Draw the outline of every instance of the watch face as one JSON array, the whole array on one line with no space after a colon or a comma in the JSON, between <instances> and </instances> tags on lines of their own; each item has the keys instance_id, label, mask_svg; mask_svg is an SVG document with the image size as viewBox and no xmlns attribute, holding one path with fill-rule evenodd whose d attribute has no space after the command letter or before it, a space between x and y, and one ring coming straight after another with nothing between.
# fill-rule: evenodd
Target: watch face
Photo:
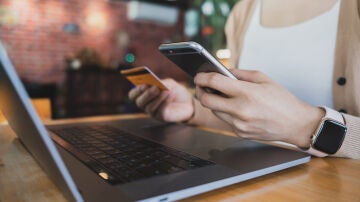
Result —
<instances>
[{"instance_id":1,"label":"watch face","mask_svg":"<svg viewBox=\"0 0 360 202\"><path fill-rule=\"evenodd\" d=\"M345 126L335 121L331 120L325 120L322 126L313 146L316 149L324 152L328 154L335 154L338 150L342 144L343 141L347 130Z\"/></svg>"}]
</instances>

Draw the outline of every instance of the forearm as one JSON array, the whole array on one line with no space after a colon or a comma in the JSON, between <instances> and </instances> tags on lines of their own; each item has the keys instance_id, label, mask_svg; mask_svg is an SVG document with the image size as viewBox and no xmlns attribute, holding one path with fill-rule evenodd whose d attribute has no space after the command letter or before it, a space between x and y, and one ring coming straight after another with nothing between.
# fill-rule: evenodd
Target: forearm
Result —
<instances>
[{"instance_id":1,"label":"forearm","mask_svg":"<svg viewBox=\"0 0 360 202\"><path fill-rule=\"evenodd\" d=\"M194 114L192 118L188 121L189 124L202 126L219 129L222 130L231 130L231 127L223 121L214 115L211 110L202 106L200 102L196 99L194 99Z\"/></svg>"}]
</instances>

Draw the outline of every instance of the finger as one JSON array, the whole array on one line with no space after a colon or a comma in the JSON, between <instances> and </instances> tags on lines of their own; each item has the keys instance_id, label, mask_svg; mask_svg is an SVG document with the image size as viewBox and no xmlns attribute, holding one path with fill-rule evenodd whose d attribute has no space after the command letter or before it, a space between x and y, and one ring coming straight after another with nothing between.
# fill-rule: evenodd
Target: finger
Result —
<instances>
[{"instance_id":1,"label":"finger","mask_svg":"<svg viewBox=\"0 0 360 202\"><path fill-rule=\"evenodd\" d=\"M144 109L145 109L146 105L158 96L161 92L156 86L152 86L146 90L136 99L136 103L139 108Z\"/></svg>"},{"instance_id":2,"label":"finger","mask_svg":"<svg viewBox=\"0 0 360 202\"><path fill-rule=\"evenodd\" d=\"M204 89L201 87L196 86L195 89L195 96L194 94L195 99L199 100L199 96L200 98L203 94L204 93L205 93Z\"/></svg>"},{"instance_id":3,"label":"finger","mask_svg":"<svg viewBox=\"0 0 360 202\"><path fill-rule=\"evenodd\" d=\"M228 111L232 110L228 107L230 106L229 101L230 99L211 93L206 92L200 87L196 87L195 91L196 97L204 107L208 108L212 110L221 111Z\"/></svg>"},{"instance_id":4,"label":"finger","mask_svg":"<svg viewBox=\"0 0 360 202\"><path fill-rule=\"evenodd\" d=\"M170 78L164 78L166 79L162 79L162 81L165 85L167 88L172 89L174 89L172 88L178 84L174 79Z\"/></svg>"},{"instance_id":5,"label":"finger","mask_svg":"<svg viewBox=\"0 0 360 202\"><path fill-rule=\"evenodd\" d=\"M212 73L199 73L195 76L194 81L197 86L205 88L205 87L213 89L219 91L225 95L229 97L232 97L238 95L241 91L241 89L247 89L249 84L246 82L229 78L225 76L218 73L210 72Z\"/></svg>"},{"instance_id":6,"label":"finger","mask_svg":"<svg viewBox=\"0 0 360 202\"><path fill-rule=\"evenodd\" d=\"M143 93L146 88L149 88L145 85L139 85L141 86L137 86L129 91L128 95L131 100L136 100L137 97Z\"/></svg>"},{"instance_id":7,"label":"finger","mask_svg":"<svg viewBox=\"0 0 360 202\"><path fill-rule=\"evenodd\" d=\"M159 108L157 112L155 117L156 117L161 120L165 120L168 122L176 122L188 120L191 116L192 110L188 107L193 107L191 106L184 106L183 104L179 103L171 103L171 107L167 107L167 105L166 103L162 103Z\"/></svg>"},{"instance_id":8,"label":"finger","mask_svg":"<svg viewBox=\"0 0 360 202\"><path fill-rule=\"evenodd\" d=\"M145 112L150 114L154 116L156 116L157 112L158 111L160 106L164 103L169 96L169 91L163 91L157 99L154 99L147 104L145 108Z\"/></svg>"},{"instance_id":9,"label":"finger","mask_svg":"<svg viewBox=\"0 0 360 202\"><path fill-rule=\"evenodd\" d=\"M234 69L229 70L236 76L239 80L246 81L254 83L262 83L271 81L271 79L263 73L259 71L253 70L248 70Z\"/></svg>"}]
</instances>

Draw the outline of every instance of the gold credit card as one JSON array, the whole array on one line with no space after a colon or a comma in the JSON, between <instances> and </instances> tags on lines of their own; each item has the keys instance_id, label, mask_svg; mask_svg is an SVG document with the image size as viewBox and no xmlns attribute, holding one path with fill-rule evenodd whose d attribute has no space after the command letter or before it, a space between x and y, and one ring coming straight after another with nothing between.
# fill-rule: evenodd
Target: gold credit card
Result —
<instances>
[{"instance_id":1,"label":"gold credit card","mask_svg":"<svg viewBox=\"0 0 360 202\"><path fill-rule=\"evenodd\" d=\"M148 85L152 85L156 86L161 90L168 90L168 89L162 82L149 68L145 66L140 66L142 67L137 67L125 70L121 70L120 73L125 76L128 80L136 86L145 84Z\"/></svg>"}]
</instances>

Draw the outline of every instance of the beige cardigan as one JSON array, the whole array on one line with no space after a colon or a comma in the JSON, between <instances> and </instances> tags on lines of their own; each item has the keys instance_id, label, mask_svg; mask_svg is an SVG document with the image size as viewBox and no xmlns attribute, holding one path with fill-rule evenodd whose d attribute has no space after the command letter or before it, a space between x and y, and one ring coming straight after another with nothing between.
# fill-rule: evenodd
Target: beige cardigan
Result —
<instances>
[{"instance_id":1,"label":"beige cardigan","mask_svg":"<svg viewBox=\"0 0 360 202\"><path fill-rule=\"evenodd\" d=\"M348 130L342 147L334 156L360 159L360 73L360 18L359 16L360 0L342 0L340 11L336 49L333 84L334 105L336 110L345 110L348 112L343 114ZM257 0L242 0L234 7L228 19L225 29L229 49L231 50L232 55L230 62L230 67L237 67L246 30L253 13ZM345 85L338 85L337 80L341 77L347 78Z\"/></svg>"}]
</instances>

